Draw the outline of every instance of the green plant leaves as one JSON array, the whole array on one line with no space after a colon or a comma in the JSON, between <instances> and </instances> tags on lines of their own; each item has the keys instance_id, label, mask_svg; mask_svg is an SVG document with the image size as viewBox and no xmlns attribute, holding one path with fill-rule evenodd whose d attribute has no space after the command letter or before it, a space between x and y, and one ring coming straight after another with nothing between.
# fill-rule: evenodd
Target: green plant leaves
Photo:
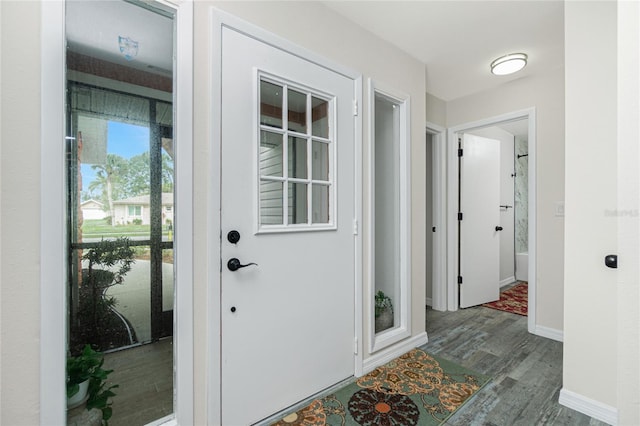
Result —
<instances>
[{"instance_id":1,"label":"green plant leaves","mask_svg":"<svg viewBox=\"0 0 640 426\"><path fill-rule=\"evenodd\" d=\"M69 357L67 360L67 396L68 398L76 394L79 390L79 384L89 379L88 398L86 405L87 411L96 408L102 411L104 425L108 424L108 420L112 415L112 411L110 399L117 395L111 390L119 387L119 384L106 386L106 380L113 370L106 370L102 368L104 362L104 358L103 354L92 349L90 345L85 345L81 354L75 357Z\"/></svg>"}]
</instances>

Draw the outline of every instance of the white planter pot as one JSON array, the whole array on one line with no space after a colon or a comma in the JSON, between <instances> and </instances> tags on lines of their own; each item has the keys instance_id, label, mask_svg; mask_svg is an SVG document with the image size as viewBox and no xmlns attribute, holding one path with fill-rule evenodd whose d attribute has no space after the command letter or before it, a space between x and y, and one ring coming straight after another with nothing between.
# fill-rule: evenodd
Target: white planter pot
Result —
<instances>
[{"instance_id":1,"label":"white planter pot","mask_svg":"<svg viewBox=\"0 0 640 426\"><path fill-rule=\"evenodd\" d=\"M79 384L79 391L74 395L70 398L67 399L67 409L72 409L84 403L88 398L88 394L89 378L83 382Z\"/></svg>"}]
</instances>

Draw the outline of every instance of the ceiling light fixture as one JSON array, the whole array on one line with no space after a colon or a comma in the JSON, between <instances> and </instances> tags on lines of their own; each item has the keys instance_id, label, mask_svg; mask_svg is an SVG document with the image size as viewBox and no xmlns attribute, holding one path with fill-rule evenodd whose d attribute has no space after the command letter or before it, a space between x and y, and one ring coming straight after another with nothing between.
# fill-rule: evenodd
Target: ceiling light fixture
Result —
<instances>
[{"instance_id":1,"label":"ceiling light fixture","mask_svg":"<svg viewBox=\"0 0 640 426\"><path fill-rule=\"evenodd\" d=\"M490 66L492 73L496 75L506 75L514 73L520 70L526 66L528 56L523 53L512 53L499 58L493 61Z\"/></svg>"}]
</instances>

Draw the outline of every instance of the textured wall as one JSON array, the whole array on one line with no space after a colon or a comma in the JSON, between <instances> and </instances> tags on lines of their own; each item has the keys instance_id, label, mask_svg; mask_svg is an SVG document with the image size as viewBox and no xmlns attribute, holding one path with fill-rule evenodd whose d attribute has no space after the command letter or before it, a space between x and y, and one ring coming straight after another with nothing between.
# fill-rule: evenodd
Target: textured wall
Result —
<instances>
[{"instance_id":1,"label":"textured wall","mask_svg":"<svg viewBox=\"0 0 640 426\"><path fill-rule=\"evenodd\" d=\"M515 170L516 174L515 181L515 248L516 253L523 253L528 252L528 157L517 158L518 155L523 155L528 153L528 143L526 137L517 136L515 139Z\"/></svg>"}]
</instances>

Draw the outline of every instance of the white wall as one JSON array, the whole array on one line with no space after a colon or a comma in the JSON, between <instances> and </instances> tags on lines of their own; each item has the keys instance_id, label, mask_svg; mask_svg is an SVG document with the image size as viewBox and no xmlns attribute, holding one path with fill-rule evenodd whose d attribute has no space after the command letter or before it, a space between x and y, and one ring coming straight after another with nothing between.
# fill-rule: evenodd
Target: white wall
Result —
<instances>
[{"instance_id":1,"label":"white wall","mask_svg":"<svg viewBox=\"0 0 640 426\"><path fill-rule=\"evenodd\" d=\"M526 77L512 81L494 89L447 102L447 126L451 127L532 107L536 107L537 131L537 236L537 288L536 311L537 325L559 331L563 329L563 276L564 246L563 242L564 224L563 217L555 216L555 203L564 201L564 73L562 68L557 68L537 77Z\"/></svg>"},{"instance_id":2,"label":"white wall","mask_svg":"<svg viewBox=\"0 0 640 426\"><path fill-rule=\"evenodd\" d=\"M640 169L638 165L640 161L640 120L640 58L637 54L628 56L627 52L640 52L640 2L623 2L618 4L618 186L618 211L627 213L618 217L618 248L620 263L618 272L617 323L617 360L618 366L617 383L619 425L640 425L640 355L640 219L638 213L640 209Z\"/></svg>"},{"instance_id":3,"label":"white wall","mask_svg":"<svg viewBox=\"0 0 640 426\"><path fill-rule=\"evenodd\" d=\"M639 377L638 368L638 146L638 6L621 3L620 13L615 2L566 2L565 7L566 85L566 199L565 260L565 333L562 402L569 405L585 401L611 423L615 423L618 414L622 424L637 424L640 419L638 396ZM602 261L607 254L620 254L619 270L608 269ZM617 48L626 49L634 53L630 59L617 56ZM626 25L621 33L617 24L619 20Z\"/></svg>"},{"instance_id":4,"label":"white wall","mask_svg":"<svg viewBox=\"0 0 640 426\"><path fill-rule=\"evenodd\" d=\"M566 127L565 282L565 299L563 388L611 406L616 406L616 358L611 356L616 345L616 335L611 331L616 329L616 272L603 265L604 256L617 250L617 218L604 215L606 209L615 210L617 204L616 85L616 4L612 2L566 2L565 7Z\"/></svg>"},{"instance_id":5,"label":"white wall","mask_svg":"<svg viewBox=\"0 0 640 426\"><path fill-rule=\"evenodd\" d=\"M435 124L442 127L446 127L447 123L446 115L447 113L447 106L445 101L439 98L428 93L427 92L425 96L426 102L426 120L430 123Z\"/></svg>"},{"instance_id":6,"label":"white wall","mask_svg":"<svg viewBox=\"0 0 640 426\"><path fill-rule=\"evenodd\" d=\"M0 242L0 382L2 386L0 396L0 425L34 425L39 423L39 367L40 249L40 103L40 2L11 2L1 1L0 5L1 15L0 30L2 59L1 76L0 181L0 228L2 232Z\"/></svg>"},{"instance_id":7,"label":"white wall","mask_svg":"<svg viewBox=\"0 0 640 426\"><path fill-rule=\"evenodd\" d=\"M515 245L514 198L514 179L512 175L514 172L514 136L511 134L497 127L488 127L490 128L478 129L468 132L475 135L500 141L500 205L508 205L512 208L500 208L500 221L499 225L503 227L500 236L500 272L499 276L501 285L510 284L515 278Z\"/></svg>"}]
</instances>

